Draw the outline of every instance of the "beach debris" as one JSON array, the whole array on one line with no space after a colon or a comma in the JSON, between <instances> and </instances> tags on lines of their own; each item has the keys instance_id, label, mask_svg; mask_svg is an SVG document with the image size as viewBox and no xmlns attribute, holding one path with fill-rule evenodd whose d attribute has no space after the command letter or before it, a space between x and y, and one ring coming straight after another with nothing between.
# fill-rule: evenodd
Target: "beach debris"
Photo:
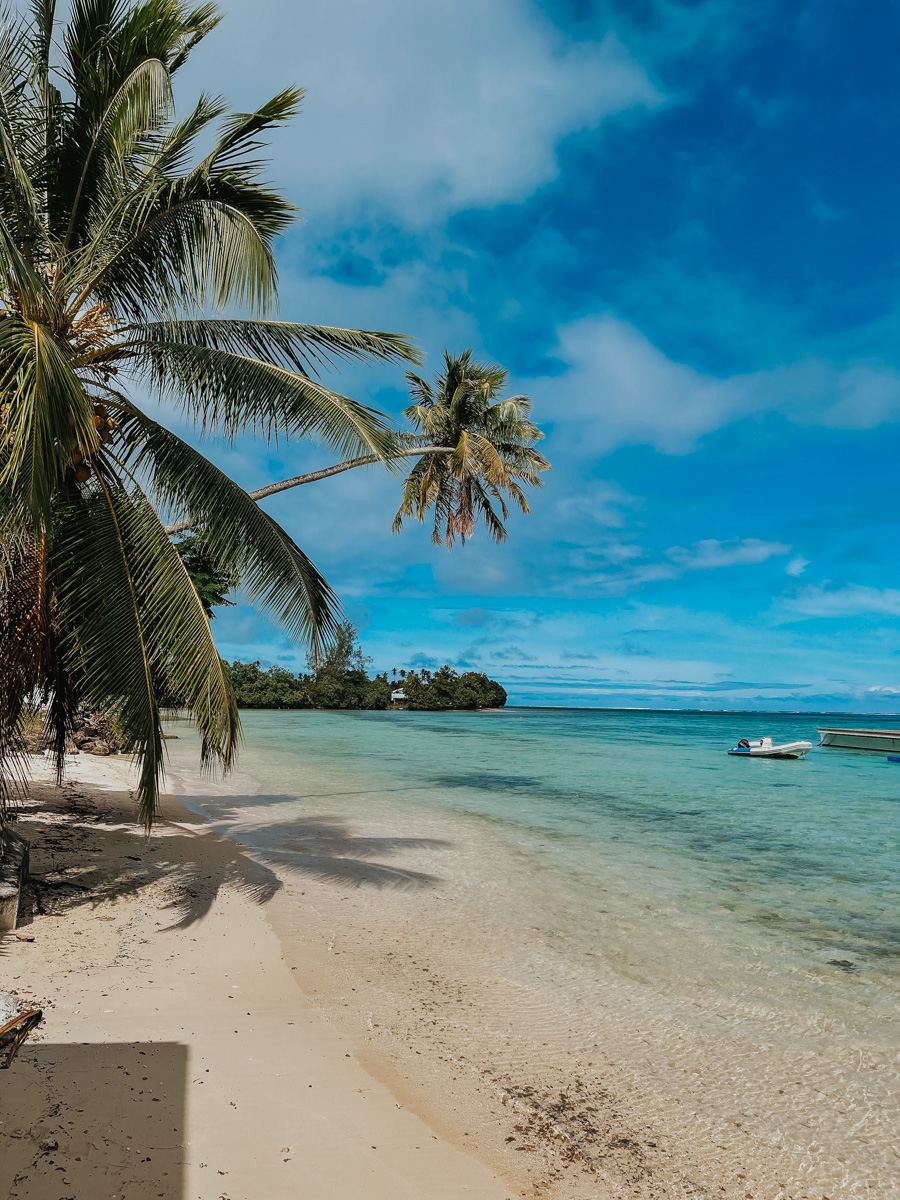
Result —
<instances>
[{"instance_id":1,"label":"beach debris","mask_svg":"<svg viewBox=\"0 0 900 1200\"><path fill-rule=\"evenodd\" d=\"M511 1150L542 1153L562 1167L577 1164L591 1175L603 1174L602 1161L624 1156L630 1173L640 1175L645 1169L642 1143L629 1136L624 1136L607 1120L603 1120L597 1104L608 1098L605 1092L588 1093L579 1080L573 1080L565 1090L557 1092L492 1079L500 1088L500 1103L512 1109L520 1118L505 1141ZM520 1146L509 1144L521 1140Z\"/></svg>"},{"instance_id":2,"label":"beach debris","mask_svg":"<svg viewBox=\"0 0 900 1200\"><path fill-rule=\"evenodd\" d=\"M43 1016L43 1009L22 1008L18 997L10 993L0 993L0 1069L9 1068L17 1052L30 1033L40 1024Z\"/></svg>"},{"instance_id":3,"label":"beach debris","mask_svg":"<svg viewBox=\"0 0 900 1200\"><path fill-rule=\"evenodd\" d=\"M34 933L24 931L20 931L15 934L16 940L24 942L34 942L35 938Z\"/></svg>"}]
</instances>

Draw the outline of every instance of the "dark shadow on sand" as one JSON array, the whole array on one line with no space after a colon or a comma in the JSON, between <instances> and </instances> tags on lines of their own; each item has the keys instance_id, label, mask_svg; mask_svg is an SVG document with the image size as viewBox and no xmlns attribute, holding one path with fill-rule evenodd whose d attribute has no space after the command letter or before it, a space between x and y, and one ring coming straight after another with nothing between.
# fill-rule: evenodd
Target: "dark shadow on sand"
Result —
<instances>
[{"instance_id":1,"label":"dark shadow on sand","mask_svg":"<svg viewBox=\"0 0 900 1200\"><path fill-rule=\"evenodd\" d=\"M170 927L186 927L208 914L221 888L237 888L258 904L265 904L282 888L281 875L309 876L342 887L415 890L438 886L438 877L383 860L408 850L445 848L448 844L434 839L395 837L358 837L338 818L326 816L231 829L230 824L252 816L252 802L261 803L262 797L209 796L185 798L196 809L202 805L216 832L200 816L177 813L178 825L163 822L149 839L138 824L101 813L78 784L65 784L63 805L48 811L38 802L20 811L17 828L31 843L31 874L23 894L18 928L31 924L34 914L63 913L78 908L94 908L120 898L136 895L150 884L162 885L165 912L171 913ZM122 814L134 812L126 794L109 797L121 805ZM284 797L264 798L276 803Z\"/></svg>"},{"instance_id":2,"label":"dark shadow on sand","mask_svg":"<svg viewBox=\"0 0 900 1200\"><path fill-rule=\"evenodd\" d=\"M253 850L254 860L270 863L276 868L339 884L366 885L379 888L417 889L434 887L440 882L437 876L380 861L405 851L421 849L447 849L452 844L442 839L398 836L360 836L352 833L342 818L328 814L267 823L247 823L255 807L268 807L297 799L293 796L265 794L261 795L181 796L184 803L207 814L216 828Z\"/></svg>"},{"instance_id":3,"label":"dark shadow on sand","mask_svg":"<svg viewBox=\"0 0 900 1200\"><path fill-rule=\"evenodd\" d=\"M26 1044L0 1086L0 1194L14 1200L98 1200L103 1196L123 1196L131 1200L185 1200L184 1137L188 1075L188 1047L168 1042L87 1044Z\"/></svg>"}]
</instances>

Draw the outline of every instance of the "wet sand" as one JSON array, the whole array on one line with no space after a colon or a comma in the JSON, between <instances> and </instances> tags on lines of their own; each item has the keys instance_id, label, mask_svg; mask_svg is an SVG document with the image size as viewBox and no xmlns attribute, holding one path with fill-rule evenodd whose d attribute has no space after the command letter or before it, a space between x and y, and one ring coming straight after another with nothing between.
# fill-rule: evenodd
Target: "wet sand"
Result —
<instances>
[{"instance_id":1,"label":"wet sand","mask_svg":"<svg viewBox=\"0 0 900 1200\"><path fill-rule=\"evenodd\" d=\"M528 846L513 851L489 830L438 808L398 806L360 782L303 762L296 782L285 779L270 793L240 771L225 788L187 773L172 782L189 807L204 811L219 831L234 837L280 882L266 913L303 988L353 1040L361 1061L442 1136L473 1153L520 1195L565 1200L702 1196L741 1200L851 1200L900 1196L900 1161L893 1136L897 1106L895 1038L845 1026L819 1009L770 998L755 962L737 963L728 989L659 987L659 979L612 958L601 933L582 962L571 956L571 933L592 929L575 898L553 911L539 893L543 866ZM648 905L637 895L615 931L620 943L640 921L694 962L702 962L707 946L667 908Z\"/></svg>"}]
</instances>

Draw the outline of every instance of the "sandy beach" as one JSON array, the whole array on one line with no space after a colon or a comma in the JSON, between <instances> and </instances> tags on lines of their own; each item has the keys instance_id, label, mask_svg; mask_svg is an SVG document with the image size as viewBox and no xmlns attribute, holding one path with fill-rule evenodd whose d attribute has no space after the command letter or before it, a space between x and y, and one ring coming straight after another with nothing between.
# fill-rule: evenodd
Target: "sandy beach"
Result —
<instances>
[{"instance_id":1,"label":"sandy beach","mask_svg":"<svg viewBox=\"0 0 900 1200\"><path fill-rule=\"evenodd\" d=\"M18 931L0 945L1 986L45 1008L45 1022L0 1080L0 1194L12 1200L90 1200L113 1196L136 1200L238 1200L361 1197L503 1200L512 1194L507 1183L423 1122L364 1068L351 1040L302 994L259 901L267 896L267 880L233 842L217 835L170 799L149 842L134 823L127 762L81 755L62 794L49 783L41 763L17 828L32 842L33 895L27 898Z\"/></svg>"}]
</instances>

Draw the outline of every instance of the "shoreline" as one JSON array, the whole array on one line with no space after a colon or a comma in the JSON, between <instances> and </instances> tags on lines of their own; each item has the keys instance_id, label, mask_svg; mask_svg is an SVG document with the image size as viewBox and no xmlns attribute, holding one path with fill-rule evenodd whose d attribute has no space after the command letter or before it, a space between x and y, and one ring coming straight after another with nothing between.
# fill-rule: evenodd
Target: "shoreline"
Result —
<instances>
[{"instance_id":1,"label":"shoreline","mask_svg":"<svg viewBox=\"0 0 900 1200\"><path fill-rule=\"evenodd\" d=\"M34 935L31 942L10 935L0 943L0 986L45 1007L45 1020L0 1081L0 1192L14 1200L91 1200L100 1195L127 1195L128 1200L243 1200L363 1196L389 1200L457 1200L462 1194L483 1200L507 1200L511 1189L474 1158L438 1136L364 1068L350 1041L299 988L263 909L274 883L233 840L221 835L167 796L158 826L149 842L133 821L127 761L79 757L61 794L49 781L46 765L35 759L29 801L19 815L18 828L32 843L37 913L20 915L19 931Z\"/></svg>"},{"instance_id":2,"label":"shoreline","mask_svg":"<svg viewBox=\"0 0 900 1200\"><path fill-rule=\"evenodd\" d=\"M94 813L76 816L84 835L83 867L94 830L126 839L118 857L138 860L114 905L88 867L70 919L90 905L99 922L140 898L152 911L123 925L117 967L137 956L151 964L156 987L165 973L183 988L199 960L211 956L219 973L195 979L195 1022L228 1015L222 985L237 982L232 958L244 965L240 989L251 987L256 946L269 946L268 976L336 1037L321 1064L340 1073L351 1063L369 1082L335 1096L336 1110L356 1151L369 1153L358 1134L359 1096L377 1100L381 1127L402 1113L426 1133L430 1152L451 1156L457 1167L424 1172L413 1193L392 1178L383 1199L450 1200L467 1194L490 1200L539 1197L555 1200L657 1200L691 1196L722 1200L848 1200L865 1194L867 1172L843 1167L814 1125L836 1103L852 1122L883 1065L871 1047L836 1046L832 1030L778 1023L751 1008L731 1012L649 994L647 987L595 965L590 991L573 974L567 1000L548 1005L548 988L558 986L561 964L535 944L503 946L490 914L510 901L499 868L480 910L469 903L467 863L485 858L479 836L446 840L443 816L418 814L412 827L371 814L353 819L323 815L322 802L351 780L307 771L312 807L298 811L294 797L258 794L254 778L239 768L226 789L185 766L169 771L168 787L183 800L165 800L165 820L148 844L127 817L123 759L74 759L69 796L95 792ZM254 1200L261 1169L271 1196L383 1195L362 1170L346 1185L323 1168L321 1191L299 1174L282 1194L280 1170L256 1152L268 1135L263 1121L247 1135L236 1170L211 1191L195 1152L206 1134L184 1145L185 1199ZM256 1080L259 1107L285 1064L303 1071L308 1047L284 1053L270 1022L265 1080ZM54 983L72 1023L79 976L43 936L24 950L57 955ZM251 1057L269 997L264 994L239 1026L241 1055ZM229 1060L217 1103L227 1119L245 1082ZM839 1053L844 1074L840 1093L827 1092L815 1061ZM195 1048L199 1034L183 1022L168 1044ZM717 1053L731 1039L735 1072L724 1079ZM132 1012L152 1024L143 982ZM201 1118L211 1092L194 1090L189 1108ZM59 1192L25 1190L10 1196L59 1200ZM80 1041L109 1041L106 1029L96 1024ZM217 864L211 883L198 878L207 859ZM234 1033L223 1029L217 1053L228 1053ZM96 924L74 931L67 944L98 930ZM156 858L157 866L142 883L135 876ZM181 940L172 964L161 950ZM565 1028L565 1003L573 1004L571 1029ZM127 1194L146 1200L161 1193L147 1190ZM460 1163L478 1179L463 1184ZM46 1139L23 1134L32 1149Z\"/></svg>"},{"instance_id":3,"label":"shoreline","mask_svg":"<svg viewBox=\"0 0 900 1200\"><path fill-rule=\"evenodd\" d=\"M832 1015L820 1004L831 988L827 970L771 991L760 949L718 960L722 945L709 943L711 971L689 967L708 944L708 925L687 919L668 889L641 891L639 875L616 895L614 846L600 892L548 892L542 849L520 822L486 824L476 795L473 810L417 798L419 779L340 760L340 736L312 744L309 755L281 751L298 732L291 722L260 725L228 786L198 779L184 754L179 794L277 876L282 886L266 910L304 989L352 1038L368 1065L438 1130L517 1184L517 1194L559 1200L701 1196L735 1200L846 1200L900 1197L900 1177L891 1134L897 1110L895 1040L852 1022L860 1007ZM663 976L676 986L661 988L658 966L674 959L686 965ZM864 975L847 983L862 1004L869 986ZM382 752L362 726L358 731L365 754ZM384 744L386 758L403 752L403 742ZM587 935L573 957L573 932ZM599 904L607 913L592 924Z\"/></svg>"}]
</instances>

